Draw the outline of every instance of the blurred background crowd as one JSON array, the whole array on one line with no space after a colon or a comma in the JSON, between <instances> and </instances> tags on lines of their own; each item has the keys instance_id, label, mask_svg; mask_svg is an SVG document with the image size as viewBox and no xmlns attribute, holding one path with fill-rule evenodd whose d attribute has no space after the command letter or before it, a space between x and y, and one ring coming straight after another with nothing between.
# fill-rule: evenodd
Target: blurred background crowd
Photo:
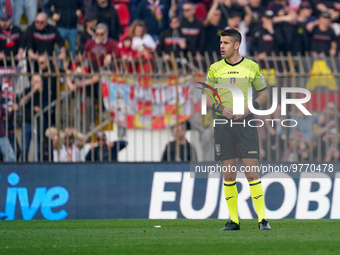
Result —
<instances>
[{"instance_id":1,"label":"blurred background crowd","mask_svg":"<svg viewBox=\"0 0 340 255\"><path fill-rule=\"evenodd\" d=\"M290 50L293 54L309 52L314 52L335 55L338 47L340 30L340 3L336 1L262 0L203 0L199 1L136 0L79 0L69 1L43 0L0 0L1 20L1 46L8 54L11 46L15 56L21 56L21 50L26 49L33 60L37 60L37 54L46 52L51 55L55 42L60 47L59 58L65 58L65 39L67 43L67 49L74 57L76 53L93 52L94 43L89 43L89 39L114 41L107 48L122 56L141 54L147 56L147 51L157 51L160 55L164 52L164 59L169 59L169 55L172 50L178 56L179 51L197 53L219 51L219 33L226 28L237 28L242 33L244 40L241 47L241 54L265 53L269 54L273 51L286 53ZM101 28L96 28L97 24L102 24Z\"/></svg>"},{"instance_id":2,"label":"blurred background crowd","mask_svg":"<svg viewBox=\"0 0 340 255\"><path fill-rule=\"evenodd\" d=\"M36 149L41 156L45 150L46 161L76 161L117 160L119 151L127 146L128 142L123 139L109 142L105 134L93 128L94 118L93 107L97 113L102 107L101 73L103 69L117 71L121 62L125 73L142 74L153 73L157 67L156 58L164 64L170 63L170 68L180 68L189 62L203 70L219 58L219 34L226 28L237 28L241 33L243 39L240 48L241 56L255 56L262 68L284 70L284 63L275 64L272 58L276 56L313 56L317 59L324 56L337 57L340 40L340 1L264 0L203 0L199 1L179 0L76 0L68 1L46 0L0 0L0 61L2 92L0 119L0 150L6 161L29 161L29 149L34 130L38 132ZM318 106L317 116L309 118L295 114L304 124L293 132L285 133L280 125L273 127L267 125L261 132L261 159L292 161L317 159L321 161L336 161L340 160L339 125L339 103L334 95L331 103L326 100ZM84 97L82 106L85 113L83 128L76 130L67 122L63 130L51 128L57 125L58 111L52 108L60 98L59 83L64 83L68 92L82 91ZM185 129L192 128L190 124L175 127L174 138L181 146L169 143L162 155L162 160L189 160L197 158L195 150L185 138ZM92 143L82 159L79 152L89 137L84 134L92 130L96 135L97 147ZM21 89L15 88L19 77L11 74L29 73L27 85ZM17 128L16 111L22 111L19 140L14 133ZM33 119L40 124L33 127ZM275 113L277 119L281 118L279 113Z\"/></svg>"}]
</instances>

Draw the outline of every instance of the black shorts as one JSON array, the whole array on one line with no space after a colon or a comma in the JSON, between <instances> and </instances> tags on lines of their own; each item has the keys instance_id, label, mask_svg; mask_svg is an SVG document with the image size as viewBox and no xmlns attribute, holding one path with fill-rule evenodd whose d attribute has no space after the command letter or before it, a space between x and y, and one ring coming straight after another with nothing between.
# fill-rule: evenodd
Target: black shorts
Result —
<instances>
[{"instance_id":1,"label":"black shorts","mask_svg":"<svg viewBox=\"0 0 340 255\"><path fill-rule=\"evenodd\" d=\"M259 158L259 152L258 137L257 128L249 126L248 123L249 120L253 119L253 115L249 115L243 120L232 121L234 122L241 123L245 120L245 126L242 124L231 124L231 120L221 116L215 116L216 119L223 119L229 122L225 124L215 124L214 132L215 144L215 161L221 161L236 158ZM255 121L252 121L249 125L256 126Z\"/></svg>"}]
</instances>

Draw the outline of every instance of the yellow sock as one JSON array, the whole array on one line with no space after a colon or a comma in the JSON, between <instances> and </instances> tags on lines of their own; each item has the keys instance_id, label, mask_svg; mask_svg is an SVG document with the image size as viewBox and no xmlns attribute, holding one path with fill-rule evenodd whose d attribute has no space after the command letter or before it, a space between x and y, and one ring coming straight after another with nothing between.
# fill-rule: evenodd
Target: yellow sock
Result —
<instances>
[{"instance_id":1,"label":"yellow sock","mask_svg":"<svg viewBox=\"0 0 340 255\"><path fill-rule=\"evenodd\" d=\"M250 189L250 193L256 210L258 217L258 222L260 222L263 220L261 219L266 219L265 216L265 206L264 195L262 186L261 181L260 179L256 179L258 180L249 181Z\"/></svg>"},{"instance_id":2,"label":"yellow sock","mask_svg":"<svg viewBox=\"0 0 340 255\"><path fill-rule=\"evenodd\" d=\"M238 207L237 203L238 193L236 185L236 181L224 181L224 192L231 220L236 223L239 224L238 211Z\"/></svg>"}]
</instances>

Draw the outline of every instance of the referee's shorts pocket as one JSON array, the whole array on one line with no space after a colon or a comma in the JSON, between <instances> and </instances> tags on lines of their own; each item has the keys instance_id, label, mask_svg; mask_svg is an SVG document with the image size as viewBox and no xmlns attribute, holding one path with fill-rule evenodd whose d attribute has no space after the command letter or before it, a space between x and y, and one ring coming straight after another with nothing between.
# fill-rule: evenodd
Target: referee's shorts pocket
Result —
<instances>
[{"instance_id":1,"label":"referee's shorts pocket","mask_svg":"<svg viewBox=\"0 0 340 255\"><path fill-rule=\"evenodd\" d=\"M214 130L214 134L215 144L214 148L215 160L220 161L236 158L238 157L237 152L237 137L234 133L232 128L230 128L230 124L228 120L228 123L224 124L219 124L215 125ZM226 118L219 116L216 117L219 119L226 119Z\"/></svg>"}]
</instances>

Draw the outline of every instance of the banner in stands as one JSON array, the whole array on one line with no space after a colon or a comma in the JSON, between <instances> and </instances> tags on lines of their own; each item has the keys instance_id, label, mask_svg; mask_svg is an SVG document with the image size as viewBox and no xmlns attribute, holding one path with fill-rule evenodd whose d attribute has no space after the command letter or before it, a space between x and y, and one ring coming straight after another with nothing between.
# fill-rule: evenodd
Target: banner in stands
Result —
<instances>
[{"instance_id":1,"label":"banner in stands","mask_svg":"<svg viewBox=\"0 0 340 255\"><path fill-rule=\"evenodd\" d=\"M39 219L55 220L70 219L92 219L137 218L168 219L184 218L199 219L214 218L225 219L229 217L223 191L222 179L218 178L198 179L190 178L189 164L136 163L128 163L106 164L0 164L0 218L4 220L22 219L26 220ZM305 219L319 219L323 218L340 219L340 171L331 173L301 173L299 177L294 179L285 173L268 174L261 176L266 198L267 218L272 219L288 218ZM256 217L246 178L238 178L237 183L239 194L238 198L240 219L251 219ZM340 169L340 164L334 164L334 169Z\"/></svg>"},{"instance_id":2,"label":"banner in stands","mask_svg":"<svg viewBox=\"0 0 340 255\"><path fill-rule=\"evenodd\" d=\"M109 110L119 124L128 128L139 128L160 129L175 125L177 114L180 122L190 118L190 87L193 83L193 76L182 76L177 79L174 77L157 77L113 76L109 75L102 77L102 82L103 100L105 108ZM178 113L175 112L177 107Z\"/></svg>"}]
</instances>

